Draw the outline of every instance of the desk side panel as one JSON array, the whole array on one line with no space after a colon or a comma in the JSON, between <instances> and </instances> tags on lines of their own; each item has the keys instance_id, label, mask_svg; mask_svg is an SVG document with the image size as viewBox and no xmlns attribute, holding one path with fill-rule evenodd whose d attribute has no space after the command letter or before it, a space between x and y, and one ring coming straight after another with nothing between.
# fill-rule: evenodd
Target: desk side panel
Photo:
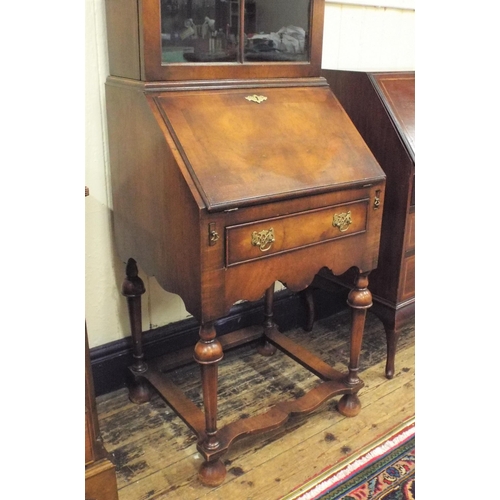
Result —
<instances>
[{"instance_id":1,"label":"desk side panel","mask_svg":"<svg viewBox=\"0 0 500 500\"><path fill-rule=\"evenodd\" d=\"M119 256L124 262L133 257L147 274L155 277L163 288L182 297L189 312L197 317L200 310L200 247L198 230L200 215L200 208L184 178L160 122L156 119L154 105L149 104L143 92L135 89L106 84L106 90L111 179L113 199L113 230Z\"/></svg>"}]
</instances>

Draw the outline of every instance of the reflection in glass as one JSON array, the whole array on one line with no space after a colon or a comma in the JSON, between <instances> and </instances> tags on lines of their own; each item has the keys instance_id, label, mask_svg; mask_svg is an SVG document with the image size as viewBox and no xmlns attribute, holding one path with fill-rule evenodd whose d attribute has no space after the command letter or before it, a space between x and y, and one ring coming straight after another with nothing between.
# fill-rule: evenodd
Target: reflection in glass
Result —
<instances>
[{"instance_id":1,"label":"reflection in glass","mask_svg":"<svg viewBox=\"0 0 500 500\"><path fill-rule=\"evenodd\" d=\"M307 39L310 29L309 25L310 13L310 0L247 0L245 4L245 49L244 56L246 61L303 61L308 60L308 48Z\"/></svg>"},{"instance_id":2,"label":"reflection in glass","mask_svg":"<svg viewBox=\"0 0 500 500\"><path fill-rule=\"evenodd\" d=\"M243 49L245 61L303 61L308 59L308 48L307 39L309 32L310 0L161 0L161 23L162 63L214 62L239 61L240 19L240 2L244 2Z\"/></svg>"},{"instance_id":3,"label":"reflection in glass","mask_svg":"<svg viewBox=\"0 0 500 500\"><path fill-rule=\"evenodd\" d=\"M237 48L236 43L238 30L239 12L239 0L161 0L162 62L167 63L235 61Z\"/></svg>"}]
</instances>

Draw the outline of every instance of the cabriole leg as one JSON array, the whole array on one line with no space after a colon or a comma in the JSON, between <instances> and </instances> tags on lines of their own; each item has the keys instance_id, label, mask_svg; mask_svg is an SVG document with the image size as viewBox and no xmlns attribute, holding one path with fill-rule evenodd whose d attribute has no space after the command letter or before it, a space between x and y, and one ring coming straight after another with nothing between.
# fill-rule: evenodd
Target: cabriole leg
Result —
<instances>
[{"instance_id":1,"label":"cabriole leg","mask_svg":"<svg viewBox=\"0 0 500 500\"><path fill-rule=\"evenodd\" d=\"M204 455L217 450L220 446L217 435L217 398L218 376L218 364L223 357L223 352L221 344L216 338L216 332L213 323L205 324L200 327L200 339L195 347L194 358L199 363L201 370L201 375L206 428L205 431L206 436L204 440L198 444L199 451ZM199 472L199 478L204 485L211 486L215 486L221 484L224 480L226 473L226 468L219 458L212 460L206 460L201 466Z\"/></svg>"},{"instance_id":2,"label":"cabriole leg","mask_svg":"<svg viewBox=\"0 0 500 500\"><path fill-rule=\"evenodd\" d=\"M142 379L141 374L144 374L148 368L144 360L144 356L142 348L142 324L141 295L145 293L144 283L138 275L138 270L135 259L130 258L126 266L126 277L122 286L122 293L127 299L128 310L133 344L133 355L134 361L133 365L130 369L132 374L132 379L129 385L129 397L132 402L140 404L149 401L151 397L151 390L149 384Z\"/></svg>"},{"instance_id":3,"label":"cabriole leg","mask_svg":"<svg viewBox=\"0 0 500 500\"><path fill-rule=\"evenodd\" d=\"M371 293L368 289L368 272L366 273L358 273L355 283L355 288L349 293L347 301L352 311L351 336L349 371L347 377L347 385L357 385L360 381L358 376L359 366L359 361L361 349L366 316L366 311L372 304L372 297ZM338 403L338 411L349 418L357 415L362 407L357 394L345 394Z\"/></svg>"}]
</instances>

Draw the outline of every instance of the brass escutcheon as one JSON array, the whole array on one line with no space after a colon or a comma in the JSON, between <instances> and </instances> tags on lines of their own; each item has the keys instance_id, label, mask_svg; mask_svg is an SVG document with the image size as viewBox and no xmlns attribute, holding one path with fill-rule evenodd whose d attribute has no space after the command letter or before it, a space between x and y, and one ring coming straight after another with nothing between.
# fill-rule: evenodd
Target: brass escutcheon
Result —
<instances>
[{"instance_id":1,"label":"brass escutcheon","mask_svg":"<svg viewBox=\"0 0 500 500\"><path fill-rule=\"evenodd\" d=\"M259 232L254 231L252 234L251 244L254 246L258 246L261 251L264 252L270 249L273 242L275 241L274 231L273 227L268 230L263 230Z\"/></svg>"},{"instance_id":2,"label":"brass escutcheon","mask_svg":"<svg viewBox=\"0 0 500 500\"><path fill-rule=\"evenodd\" d=\"M216 223L212 222L211 222L208 229L209 235L209 246L214 246L219 239L220 238L218 233L216 229Z\"/></svg>"},{"instance_id":3,"label":"brass escutcheon","mask_svg":"<svg viewBox=\"0 0 500 500\"><path fill-rule=\"evenodd\" d=\"M245 97L248 101L255 102L259 104L266 100L267 100L267 98L266 96L258 95L255 94L250 96Z\"/></svg>"},{"instance_id":4,"label":"brass escutcheon","mask_svg":"<svg viewBox=\"0 0 500 500\"><path fill-rule=\"evenodd\" d=\"M338 228L341 232L345 232L348 228L352 221L351 214L351 210L346 213L334 214L333 220L332 223L333 227L338 227Z\"/></svg>"}]
</instances>

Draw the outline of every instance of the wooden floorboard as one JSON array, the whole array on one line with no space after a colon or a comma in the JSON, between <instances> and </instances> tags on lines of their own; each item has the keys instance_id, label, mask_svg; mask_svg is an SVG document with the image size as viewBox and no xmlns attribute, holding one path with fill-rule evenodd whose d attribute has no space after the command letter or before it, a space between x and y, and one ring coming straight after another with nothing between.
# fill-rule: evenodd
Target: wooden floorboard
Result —
<instances>
[{"instance_id":1,"label":"wooden floorboard","mask_svg":"<svg viewBox=\"0 0 500 500\"><path fill-rule=\"evenodd\" d=\"M405 327L400 338L396 360L396 375L391 381L384 377L386 341L382 323L372 314L368 313L360 365L360 375L365 383L359 394L363 408L357 417L347 419L335 410L338 396L308 416L291 418L282 428L235 442L223 458L228 470L225 482L217 488L209 488L198 483L197 472L202 459L196 449L196 437L156 394L150 403L136 405L130 402L125 389L97 397L97 407L102 438L116 468L120 500L207 499L279 499L326 467L341 461L414 414L415 365L414 360L414 322ZM279 351L268 359L257 354L254 345L250 344L229 351L219 366L219 428L239 417L257 415L283 399L296 399L320 382L318 378ZM305 332L299 328L286 332L287 336L308 349L336 369L345 372L349 353L350 311L344 311L316 323L312 332ZM172 380L183 389L193 402L201 408L201 389L199 369L195 364L174 370Z\"/></svg>"}]
</instances>

